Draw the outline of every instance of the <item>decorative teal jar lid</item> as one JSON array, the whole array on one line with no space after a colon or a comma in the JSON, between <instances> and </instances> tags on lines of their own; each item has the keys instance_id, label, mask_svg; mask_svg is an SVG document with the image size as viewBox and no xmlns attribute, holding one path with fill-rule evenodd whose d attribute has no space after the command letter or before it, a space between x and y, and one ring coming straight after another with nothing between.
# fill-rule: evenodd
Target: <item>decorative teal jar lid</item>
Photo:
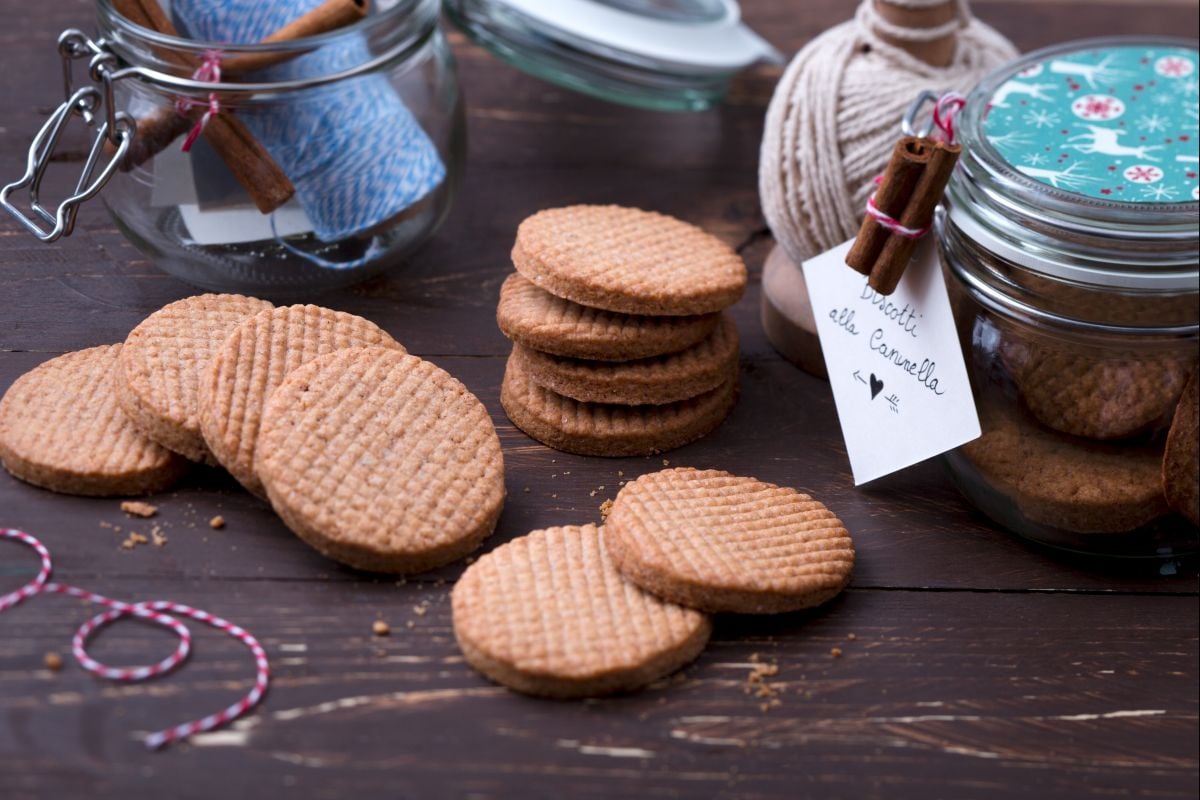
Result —
<instances>
[{"instance_id":1,"label":"decorative teal jar lid","mask_svg":"<svg viewBox=\"0 0 1200 800\"><path fill-rule=\"evenodd\" d=\"M1042 58L1011 75L988 97L983 129L985 137L1016 170L1040 182L1093 197L1136 203L1200 200L1200 159L1198 155L1198 112L1200 72L1196 47L1120 45L1089 48Z\"/></svg>"},{"instance_id":2,"label":"decorative teal jar lid","mask_svg":"<svg viewBox=\"0 0 1200 800\"><path fill-rule=\"evenodd\" d=\"M989 75L970 94L956 126L964 151L943 202L946 216L955 233L1014 266L1079 284L1139 291L1195 292L1200 284L1200 164L1196 163L1200 136L1197 107L1200 84L1200 53L1195 42L1169 38L1116 37L1072 42L1028 54Z\"/></svg>"}]
</instances>

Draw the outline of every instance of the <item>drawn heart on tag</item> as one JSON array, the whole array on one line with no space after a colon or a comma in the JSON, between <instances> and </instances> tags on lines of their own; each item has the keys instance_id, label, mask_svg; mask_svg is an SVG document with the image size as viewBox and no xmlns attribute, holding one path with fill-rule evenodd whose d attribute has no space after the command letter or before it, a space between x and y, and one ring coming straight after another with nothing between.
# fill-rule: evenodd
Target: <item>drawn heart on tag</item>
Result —
<instances>
[{"instance_id":1,"label":"drawn heart on tag","mask_svg":"<svg viewBox=\"0 0 1200 800\"><path fill-rule=\"evenodd\" d=\"M873 400L881 391L883 387L883 381L879 379L872 373L870 376L870 381L871 399Z\"/></svg>"}]
</instances>

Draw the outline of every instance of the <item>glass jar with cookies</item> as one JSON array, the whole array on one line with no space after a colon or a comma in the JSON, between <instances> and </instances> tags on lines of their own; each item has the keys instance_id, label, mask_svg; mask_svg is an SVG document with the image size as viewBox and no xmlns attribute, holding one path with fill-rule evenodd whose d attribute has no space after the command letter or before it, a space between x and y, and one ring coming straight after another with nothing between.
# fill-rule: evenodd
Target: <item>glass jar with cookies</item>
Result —
<instances>
[{"instance_id":1,"label":"glass jar with cookies","mask_svg":"<svg viewBox=\"0 0 1200 800\"><path fill-rule=\"evenodd\" d=\"M940 249L975 391L983 436L946 456L952 474L965 495L996 522L1037 542L1086 554L1166 559L1196 551L1200 545L1197 461L1197 366L1200 325L1200 192L1197 188L1197 50L1194 41L1110 39L1079 42L1030 54L981 82L957 120L965 151L937 220Z\"/></svg>"}]
</instances>

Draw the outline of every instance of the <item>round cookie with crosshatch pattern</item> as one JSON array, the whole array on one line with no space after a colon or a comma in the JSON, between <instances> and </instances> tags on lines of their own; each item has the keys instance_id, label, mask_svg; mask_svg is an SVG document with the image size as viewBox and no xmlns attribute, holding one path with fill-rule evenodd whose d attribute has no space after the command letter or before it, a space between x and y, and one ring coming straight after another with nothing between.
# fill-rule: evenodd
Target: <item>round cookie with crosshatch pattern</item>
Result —
<instances>
[{"instance_id":1,"label":"round cookie with crosshatch pattern","mask_svg":"<svg viewBox=\"0 0 1200 800\"><path fill-rule=\"evenodd\" d=\"M834 598L847 584L856 558L853 543L841 521L821 503L795 490L722 471L676 468L644 475L621 488L604 527L604 542L619 573L646 590L673 602L710 612L777 613L813 607Z\"/></svg>"},{"instance_id":2,"label":"round cookie with crosshatch pattern","mask_svg":"<svg viewBox=\"0 0 1200 800\"><path fill-rule=\"evenodd\" d=\"M17 379L0 400L0 460L8 471L21 480L51 490L69 494L103 496L147 494L168 488L186 472L187 460L146 438L123 414L115 397L113 378L121 348L119 344L91 348L52 358Z\"/></svg>"},{"instance_id":3,"label":"round cookie with crosshatch pattern","mask_svg":"<svg viewBox=\"0 0 1200 800\"><path fill-rule=\"evenodd\" d=\"M289 374L268 400L263 414L255 465L274 510L299 537L329 558L359 569L395 573L417 573L454 561L475 549L496 526L505 498L503 458L497 433L483 404L456 379L431 363L390 347L347 348L318 357Z\"/></svg>"},{"instance_id":4,"label":"round cookie with crosshatch pattern","mask_svg":"<svg viewBox=\"0 0 1200 800\"><path fill-rule=\"evenodd\" d=\"M1194 524L1200 526L1200 391L1197 386L1198 374L1194 365L1192 374L1176 409L1166 442L1162 471L1164 491L1169 506Z\"/></svg>"},{"instance_id":5,"label":"round cookie with crosshatch pattern","mask_svg":"<svg viewBox=\"0 0 1200 800\"><path fill-rule=\"evenodd\" d=\"M720 425L736 403L738 386L735 374L717 388L696 397L670 404L633 406L599 403L583 403L560 395L536 384L518 360L509 358L501 388L501 404L512 423L535 439L553 448L574 454L613 457L656 454L676 448L702 437Z\"/></svg>"},{"instance_id":6,"label":"round cookie with crosshatch pattern","mask_svg":"<svg viewBox=\"0 0 1200 800\"><path fill-rule=\"evenodd\" d=\"M1012 336L1000 346L1001 358L1017 386L1023 401L1035 418L1054 430L1082 437L1105 440L1132 437L1168 420L1186 383L1191 365L1188 356L1157 353L1123 352L1061 343L1052 343Z\"/></svg>"},{"instance_id":7,"label":"round cookie with crosshatch pattern","mask_svg":"<svg viewBox=\"0 0 1200 800\"><path fill-rule=\"evenodd\" d=\"M541 210L520 223L512 253L513 266L528 280L551 294L585 305L619 313L642 315L691 315L715 312L734 304L745 290L747 275L745 264L732 248L698 227L660 213L612 205L579 205Z\"/></svg>"},{"instance_id":8,"label":"round cookie with crosshatch pattern","mask_svg":"<svg viewBox=\"0 0 1200 800\"><path fill-rule=\"evenodd\" d=\"M702 341L712 333L720 318L718 313L671 317L622 314L585 306L555 296L538 287L517 272L507 278L502 286L497 311L497 323L504 334L513 341L531 349L558 356L603 361L623 361L653 357L682 351Z\"/></svg>"},{"instance_id":9,"label":"round cookie with crosshatch pattern","mask_svg":"<svg viewBox=\"0 0 1200 800\"><path fill-rule=\"evenodd\" d=\"M986 405L979 407L983 435L956 451L971 463L988 486L1008 498L1027 519L1040 524L1076 533L1122 533L1141 528L1169 512L1163 491L1162 448L1137 444L1090 441L1063 435L1037 425L1015 409L1001 409Z\"/></svg>"},{"instance_id":10,"label":"round cookie with crosshatch pattern","mask_svg":"<svg viewBox=\"0 0 1200 800\"><path fill-rule=\"evenodd\" d=\"M116 397L126 415L150 439L194 461L217 465L200 431L198 389L200 378L217 350L236 326L246 319L274 306L266 301L234 294L205 294L182 299L166 305L143 320L128 336L121 350L115 375Z\"/></svg>"},{"instance_id":11,"label":"round cookie with crosshatch pattern","mask_svg":"<svg viewBox=\"0 0 1200 800\"><path fill-rule=\"evenodd\" d=\"M558 698L588 697L638 689L685 666L701 652L711 634L711 623L705 614L660 600L620 577L606 553L595 525L540 529L496 548L468 568L452 590L453 632L468 663L491 680L523 693Z\"/></svg>"},{"instance_id":12,"label":"round cookie with crosshatch pattern","mask_svg":"<svg viewBox=\"0 0 1200 800\"><path fill-rule=\"evenodd\" d=\"M690 348L673 354L625 362L599 362L554 356L514 344L512 358L520 363L533 382L561 395L581 402L629 405L662 405L692 398L713 390L730 380L737 372L739 355L737 330L732 320L724 315L721 322L709 337Z\"/></svg>"},{"instance_id":13,"label":"round cookie with crosshatch pattern","mask_svg":"<svg viewBox=\"0 0 1200 800\"><path fill-rule=\"evenodd\" d=\"M290 372L319 356L346 348L380 345L404 352L404 348L372 322L358 316L313 305L293 305L263 311L237 325L213 357L200 383L200 427L206 443L217 460L247 489L260 496L266 496L262 484L254 470L254 461L263 406L272 393Z\"/></svg>"}]
</instances>

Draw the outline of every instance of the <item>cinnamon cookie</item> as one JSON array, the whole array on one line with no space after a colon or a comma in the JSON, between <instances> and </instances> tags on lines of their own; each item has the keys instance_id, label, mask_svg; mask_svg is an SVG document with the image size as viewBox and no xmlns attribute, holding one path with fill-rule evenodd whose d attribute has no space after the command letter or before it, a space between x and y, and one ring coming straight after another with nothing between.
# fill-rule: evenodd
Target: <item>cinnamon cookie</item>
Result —
<instances>
[{"instance_id":1,"label":"cinnamon cookie","mask_svg":"<svg viewBox=\"0 0 1200 800\"><path fill-rule=\"evenodd\" d=\"M1168 509L1162 493L1162 451L1128 444L1116 445L1073 439L1043 429L1010 413L980 408L984 436L963 446L959 452L975 466L982 478L1015 503L1024 516L1037 523L1078 533L1119 533L1133 530L1164 515Z\"/></svg>"},{"instance_id":2,"label":"cinnamon cookie","mask_svg":"<svg viewBox=\"0 0 1200 800\"><path fill-rule=\"evenodd\" d=\"M662 601L621 578L601 544L599 530L593 525L541 529L500 546L469 567L452 590L454 633L468 663L489 678L522 693L559 698L587 697L637 689L680 668L698 656L709 638L712 626L706 615Z\"/></svg>"},{"instance_id":3,"label":"cinnamon cookie","mask_svg":"<svg viewBox=\"0 0 1200 800\"><path fill-rule=\"evenodd\" d=\"M275 511L300 538L328 557L363 570L403 573L420 572L448 563L474 550L495 527L505 499L503 460L499 440L485 407L460 382L436 366L391 346L343 349L315 358L289 374L271 396L263 412L255 465Z\"/></svg>"},{"instance_id":4,"label":"cinnamon cookie","mask_svg":"<svg viewBox=\"0 0 1200 800\"><path fill-rule=\"evenodd\" d=\"M0 400L0 460L12 475L31 484L62 493L97 496L144 494L166 489L185 473L188 461L146 438L126 417L117 403L113 383L121 345L107 345L70 353L49 360L17 379Z\"/></svg>"},{"instance_id":5,"label":"cinnamon cookie","mask_svg":"<svg viewBox=\"0 0 1200 800\"><path fill-rule=\"evenodd\" d=\"M1197 384L1197 373L1194 366L1192 375L1177 406L1168 435L1162 469L1163 485L1168 505L1195 525L1200 526L1200 399Z\"/></svg>"},{"instance_id":6,"label":"cinnamon cookie","mask_svg":"<svg viewBox=\"0 0 1200 800\"><path fill-rule=\"evenodd\" d=\"M1001 345L1001 356L1030 412L1041 422L1057 431L1094 439L1120 439L1138 434L1169 417L1187 380L1190 365L1186 358L1155 354L1117 354L1023 340L1014 336Z\"/></svg>"},{"instance_id":7,"label":"cinnamon cookie","mask_svg":"<svg viewBox=\"0 0 1200 800\"><path fill-rule=\"evenodd\" d=\"M200 427L204 438L214 456L242 485L259 496L265 496L262 484L254 472L254 456L263 406L272 392L291 371L321 355L345 348L380 345L404 351L391 337L372 322L357 316L312 305L294 305L264 311L239 323L214 355L200 383Z\"/></svg>"},{"instance_id":8,"label":"cinnamon cookie","mask_svg":"<svg viewBox=\"0 0 1200 800\"><path fill-rule=\"evenodd\" d=\"M588 306L627 314L650 315L692 315L719 311L740 299L748 277L743 261L732 248L697 227L663 214L618 206L579 205L540 211L520 223L512 255L517 270L533 283L552 294Z\"/></svg>"},{"instance_id":9,"label":"cinnamon cookie","mask_svg":"<svg viewBox=\"0 0 1200 800\"><path fill-rule=\"evenodd\" d=\"M709 433L723 421L736 402L737 382L731 379L716 389L691 399L661 406L625 406L595 403L582 403L559 395L534 383L519 362L509 359L501 389L501 403L511 421L530 436L553 448L580 455L623 456L655 454L679 447Z\"/></svg>"},{"instance_id":10,"label":"cinnamon cookie","mask_svg":"<svg viewBox=\"0 0 1200 800\"><path fill-rule=\"evenodd\" d=\"M604 543L619 573L656 596L708 612L779 613L817 606L835 596L847 585L854 564L855 550L845 526L823 504L795 490L722 471L676 468L644 475L621 489L605 522Z\"/></svg>"},{"instance_id":11,"label":"cinnamon cookie","mask_svg":"<svg viewBox=\"0 0 1200 800\"><path fill-rule=\"evenodd\" d=\"M584 306L555 296L539 288L517 272L507 278L501 288L497 317L498 326L508 338L529 348L558 356L606 361L622 361L646 358L681 351L705 339L716 327L719 317L717 313L687 316L659 317L622 314Z\"/></svg>"},{"instance_id":12,"label":"cinnamon cookie","mask_svg":"<svg viewBox=\"0 0 1200 800\"><path fill-rule=\"evenodd\" d=\"M205 294L176 301L151 314L130 333L121 349L115 374L116 397L126 415L150 439L194 461L216 465L216 460L209 451L200 430L198 389L199 377L207 367L213 355L236 326L247 318L273 306L266 301L234 294Z\"/></svg>"},{"instance_id":13,"label":"cinnamon cookie","mask_svg":"<svg viewBox=\"0 0 1200 800\"><path fill-rule=\"evenodd\" d=\"M691 398L715 389L737 375L739 350L736 326L728 316L723 316L721 322L711 336L695 346L671 355L626 362L597 362L553 356L515 344L512 357L533 382L558 394L582 402L633 405L661 405Z\"/></svg>"}]
</instances>

